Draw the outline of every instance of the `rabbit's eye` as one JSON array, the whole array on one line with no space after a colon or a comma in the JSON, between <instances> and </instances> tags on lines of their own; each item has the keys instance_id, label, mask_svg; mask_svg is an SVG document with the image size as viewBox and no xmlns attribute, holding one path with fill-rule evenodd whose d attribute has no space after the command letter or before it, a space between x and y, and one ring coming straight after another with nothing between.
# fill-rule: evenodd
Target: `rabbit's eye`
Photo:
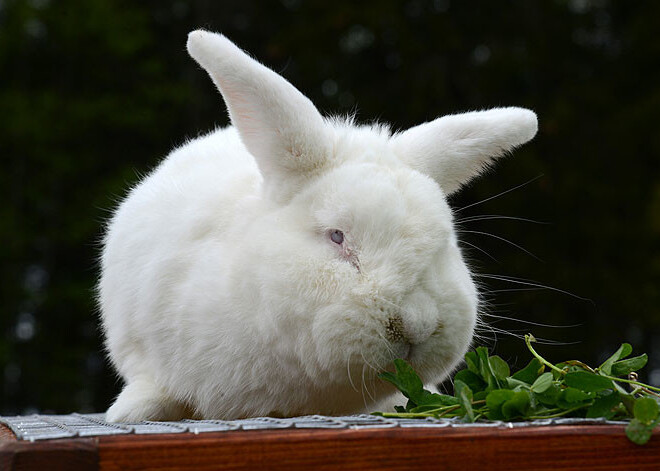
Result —
<instances>
[{"instance_id":1,"label":"rabbit's eye","mask_svg":"<svg viewBox=\"0 0 660 471\"><path fill-rule=\"evenodd\" d=\"M334 230L330 231L330 239L335 243L339 245L343 243L344 239L344 235L342 231L338 230Z\"/></svg>"}]
</instances>

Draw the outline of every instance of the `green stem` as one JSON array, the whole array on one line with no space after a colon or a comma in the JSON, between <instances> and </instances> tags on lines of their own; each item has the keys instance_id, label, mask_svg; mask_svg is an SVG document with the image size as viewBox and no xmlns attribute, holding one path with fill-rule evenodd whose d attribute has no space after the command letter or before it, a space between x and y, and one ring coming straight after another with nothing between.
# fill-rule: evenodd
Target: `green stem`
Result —
<instances>
[{"instance_id":1,"label":"green stem","mask_svg":"<svg viewBox=\"0 0 660 471\"><path fill-rule=\"evenodd\" d=\"M596 371L586 364L578 360L570 360L563 363L573 366L579 366L592 373L596 374Z\"/></svg>"},{"instance_id":2,"label":"green stem","mask_svg":"<svg viewBox=\"0 0 660 471\"><path fill-rule=\"evenodd\" d=\"M534 357L535 357L543 364L556 371L562 375L566 375L566 372L560 369L551 363L546 360L537 353L531 345L531 342L535 340L531 334L526 334L524 337L526 345Z\"/></svg>"},{"instance_id":3,"label":"green stem","mask_svg":"<svg viewBox=\"0 0 660 471\"><path fill-rule=\"evenodd\" d=\"M449 406L445 406L435 409L431 409L423 413L431 415L435 417L442 417L458 409L462 406L459 404ZM479 400L477 401L472 401L472 405L479 405L487 403L485 400ZM433 414L438 411L443 411L438 414Z\"/></svg>"},{"instance_id":4,"label":"green stem","mask_svg":"<svg viewBox=\"0 0 660 471\"><path fill-rule=\"evenodd\" d=\"M445 410L441 413L436 415L435 417L439 418L445 416L445 415L458 409L462 406L459 405L455 405L457 406L453 406L451 409L447 409Z\"/></svg>"},{"instance_id":5,"label":"green stem","mask_svg":"<svg viewBox=\"0 0 660 471\"><path fill-rule=\"evenodd\" d=\"M532 419L539 419L548 418L552 416L550 415L543 415L539 416L530 416L527 418ZM563 409L558 408L554 408L546 411L546 413L550 413L554 414L555 412L559 412L565 410Z\"/></svg>"},{"instance_id":6,"label":"green stem","mask_svg":"<svg viewBox=\"0 0 660 471\"><path fill-rule=\"evenodd\" d=\"M444 406L416 413L412 412L400 413L389 413L385 412L381 414L384 417L416 418L433 417L442 417L460 408L460 404L455 404L457 405ZM480 400L476 401L472 401L472 405L478 405L485 404L486 400Z\"/></svg>"},{"instance_id":7,"label":"green stem","mask_svg":"<svg viewBox=\"0 0 660 471\"><path fill-rule=\"evenodd\" d=\"M540 416L531 416L527 418L529 419L545 419L559 417L563 416L572 412L589 406L591 404L584 404L586 405L577 406L577 407L561 411L561 412L553 414Z\"/></svg>"},{"instance_id":8,"label":"green stem","mask_svg":"<svg viewBox=\"0 0 660 471\"><path fill-rule=\"evenodd\" d=\"M383 412L382 415L384 417L390 417L397 418L395 417L406 418L421 418L439 416L452 412L462 407L458 404L455 405L438 407L438 408L431 409L421 412Z\"/></svg>"},{"instance_id":9,"label":"green stem","mask_svg":"<svg viewBox=\"0 0 660 471\"><path fill-rule=\"evenodd\" d=\"M433 415L432 414L424 413L398 413L394 412L396 413L382 413L382 417L389 418L420 418L433 417Z\"/></svg>"},{"instance_id":10,"label":"green stem","mask_svg":"<svg viewBox=\"0 0 660 471\"><path fill-rule=\"evenodd\" d=\"M455 405L439 407L434 409L430 409L421 413L432 415L433 415L438 412L443 413L447 413L462 407L458 404Z\"/></svg>"},{"instance_id":11,"label":"green stem","mask_svg":"<svg viewBox=\"0 0 660 471\"><path fill-rule=\"evenodd\" d=\"M600 373L600 376L602 376L609 379L614 381L627 383L630 384L644 388L649 389L653 391L660 392L660 388L654 387L637 381L621 378L619 378L607 375Z\"/></svg>"}]
</instances>

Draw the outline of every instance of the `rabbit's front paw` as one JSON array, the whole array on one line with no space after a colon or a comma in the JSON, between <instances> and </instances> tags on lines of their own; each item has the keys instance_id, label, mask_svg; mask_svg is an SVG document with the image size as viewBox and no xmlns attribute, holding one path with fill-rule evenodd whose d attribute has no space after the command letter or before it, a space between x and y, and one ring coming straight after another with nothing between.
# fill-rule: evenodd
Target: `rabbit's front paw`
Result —
<instances>
[{"instance_id":1,"label":"rabbit's front paw","mask_svg":"<svg viewBox=\"0 0 660 471\"><path fill-rule=\"evenodd\" d=\"M134 423L146 420L179 420L191 416L185 405L167 396L161 389L148 379L142 378L128 383L107 412L106 417L107 422L117 422Z\"/></svg>"}]
</instances>

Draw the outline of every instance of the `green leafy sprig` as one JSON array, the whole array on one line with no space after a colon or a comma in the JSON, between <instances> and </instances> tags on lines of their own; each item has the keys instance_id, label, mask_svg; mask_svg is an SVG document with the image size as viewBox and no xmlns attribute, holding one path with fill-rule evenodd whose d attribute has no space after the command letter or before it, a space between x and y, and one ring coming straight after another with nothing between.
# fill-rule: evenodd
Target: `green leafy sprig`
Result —
<instances>
[{"instance_id":1,"label":"green leafy sprig","mask_svg":"<svg viewBox=\"0 0 660 471\"><path fill-rule=\"evenodd\" d=\"M400 418L459 417L466 422L474 422L480 419L514 421L569 417L604 418L610 420L631 419L625 433L631 441L640 445L649 441L653 429L660 423L659 388L638 381L636 372L645 366L648 360L646 353L629 359L633 349L627 342L597 368L593 368L580 361L574 360L553 364L538 354L532 345L536 339L529 333L524 340L532 356L531 361L522 369L512 374L507 363L497 355L490 355L484 346L465 354L466 367L454 375L454 395L433 393L425 389L419 376L406 361L399 359L394 361L395 372L384 372L378 376L397 387L408 400L406 406L395 406L396 412L374 412L375 415Z\"/></svg>"}]
</instances>

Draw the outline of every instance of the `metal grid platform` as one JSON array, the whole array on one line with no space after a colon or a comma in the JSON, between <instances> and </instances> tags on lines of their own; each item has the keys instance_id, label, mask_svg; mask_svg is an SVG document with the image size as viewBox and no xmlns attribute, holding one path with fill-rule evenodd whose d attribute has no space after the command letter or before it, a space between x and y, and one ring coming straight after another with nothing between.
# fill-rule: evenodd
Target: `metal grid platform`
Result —
<instances>
[{"instance_id":1,"label":"metal grid platform","mask_svg":"<svg viewBox=\"0 0 660 471\"><path fill-rule=\"evenodd\" d=\"M338 417L332 417L316 415L283 419L264 417L227 421L219 420L186 420L175 422L162 422L148 421L137 423L106 423L104 414L80 414L74 413L66 415L39 415L0 417L0 423L6 424L14 433L18 440L32 441L65 438L101 436L128 434L161 434L223 432L242 430L268 430L293 428L302 429L341 429L433 427L437 428L448 427L491 427L512 428L534 426L569 425L625 424L627 422L614 422L603 419L551 419L523 422L511 422L489 421L467 424L455 419L395 419L369 415L358 415Z\"/></svg>"}]
</instances>

